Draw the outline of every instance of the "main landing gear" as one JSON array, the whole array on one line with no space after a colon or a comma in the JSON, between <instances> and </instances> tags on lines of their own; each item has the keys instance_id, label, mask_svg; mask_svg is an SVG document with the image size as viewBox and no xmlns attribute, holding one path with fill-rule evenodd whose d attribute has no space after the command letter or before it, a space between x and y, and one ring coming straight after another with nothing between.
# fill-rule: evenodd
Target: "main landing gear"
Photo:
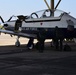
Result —
<instances>
[{"instance_id":1,"label":"main landing gear","mask_svg":"<svg viewBox=\"0 0 76 75\"><path fill-rule=\"evenodd\" d=\"M40 51L38 52L41 52L41 54L44 50L44 40L40 38L39 40L38 38L38 41L35 46L36 49ZM34 39L32 38L30 38L27 45L27 49L30 50L34 48L34 42L33 44ZM16 47L18 47L20 46L19 38L18 36L15 44Z\"/></svg>"},{"instance_id":2,"label":"main landing gear","mask_svg":"<svg viewBox=\"0 0 76 75\"><path fill-rule=\"evenodd\" d=\"M28 44L27 43L27 48L30 50L34 48L34 44L33 43L34 39L32 38L30 38Z\"/></svg>"},{"instance_id":3,"label":"main landing gear","mask_svg":"<svg viewBox=\"0 0 76 75\"><path fill-rule=\"evenodd\" d=\"M30 50L34 48L34 44L33 43L34 39L32 38L30 38L27 45L27 48ZM20 47L20 44L19 37L17 37L15 44L16 47Z\"/></svg>"}]
</instances>

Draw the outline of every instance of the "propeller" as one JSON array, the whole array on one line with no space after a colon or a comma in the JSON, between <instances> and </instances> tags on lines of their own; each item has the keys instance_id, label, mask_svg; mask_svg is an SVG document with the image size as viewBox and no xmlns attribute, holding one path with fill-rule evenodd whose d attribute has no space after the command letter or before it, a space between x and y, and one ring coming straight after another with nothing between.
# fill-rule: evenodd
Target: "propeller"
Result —
<instances>
[{"instance_id":1,"label":"propeller","mask_svg":"<svg viewBox=\"0 0 76 75\"><path fill-rule=\"evenodd\" d=\"M7 23L8 22L14 17L17 17L13 15L8 19Z\"/></svg>"},{"instance_id":2,"label":"propeller","mask_svg":"<svg viewBox=\"0 0 76 75\"><path fill-rule=\"evenodd\" d=\"M2 17L0 15L0 20L1 18L2 23L4 23L4 21ZM4 29L4 26L0 25L0 29Z\"/></svg>"},{"instance_id":3,"label":"propeller","mask_svg":"<svg viewBox=\"0 0 76 75\"><path fill-rule=\"evenodd\" d=\"M0 18L2 22L3 24L4 22L4 21L2 17L0 15Z\"/></svg>"},{"instance_id":4,"label":"propeller","mask_svg":"<svg viewBox=\"0 0 76 75\"><path fill-rule=\"evenodd\" d=\"M0 15L0 18L2 22L3 24L4 22L4 21L2 17ZM0 29L4 29L4 26L0 25ZM1 31L0 34L1 36Z\"/></svg>"}]
</instances>

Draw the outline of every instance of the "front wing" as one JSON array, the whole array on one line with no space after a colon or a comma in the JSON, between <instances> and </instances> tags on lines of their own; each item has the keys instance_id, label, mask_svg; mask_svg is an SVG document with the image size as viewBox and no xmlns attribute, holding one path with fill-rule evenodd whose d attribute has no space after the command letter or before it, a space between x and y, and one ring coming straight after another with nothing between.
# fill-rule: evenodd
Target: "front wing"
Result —
<instances>
[{"instance_id":1,"label":"front wing","mask_svg":"<svg viewBox=\"0 0 76 75\"><path fill-rule=\"evenodd\" d=\"M37 35L35 34L29 34L20 32L16 32L7 30L0 29L0 32L3 33L7 34L14 35L21 37L32 38L37 38Z\"/></svg>"}]
</instances>

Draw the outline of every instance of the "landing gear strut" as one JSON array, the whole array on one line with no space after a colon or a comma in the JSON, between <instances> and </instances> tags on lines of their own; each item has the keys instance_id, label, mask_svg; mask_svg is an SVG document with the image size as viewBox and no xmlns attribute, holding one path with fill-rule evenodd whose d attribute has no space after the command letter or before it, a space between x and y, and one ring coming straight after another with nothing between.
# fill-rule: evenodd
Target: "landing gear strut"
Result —
<instances>
[{"instance_id":1,"label":"landing gear strut","mask_svg":"<svg viewBox=\"0 0 76 75\"><path fill-rule=\"evenodd\" d=\"M27 43L27 48L30 50L34 48L34 44L33 43L34 39L32 38L30 38L28 44Z\"/></svg>"},{"instance_id":2,"label":"landing gear strut","mask_svg":"<svg viewBox=\"0 0 76 75\"><path fill-rule=\"evenodd\" d=\"M17 37L17 39L15 43L15 46L18 47L20 46L19 37Z\"/></svg>"}]
</instances>

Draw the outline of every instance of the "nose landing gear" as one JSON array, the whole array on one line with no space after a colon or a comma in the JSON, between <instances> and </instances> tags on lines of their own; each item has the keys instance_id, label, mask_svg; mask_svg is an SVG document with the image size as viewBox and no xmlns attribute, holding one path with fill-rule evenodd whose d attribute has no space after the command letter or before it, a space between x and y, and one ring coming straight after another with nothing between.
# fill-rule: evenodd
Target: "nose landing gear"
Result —
<instances>
[{"instance_id":1,"label":"nose landing gear","mask_svg":"<svg viewBox=\"0 0 76 75\"><path fill-rule=\"evenodd\" d=\"M17 37L17 39L15 43L16 48L17 47L20 47L19 37Z\"/></svg>"}]
</instances>

